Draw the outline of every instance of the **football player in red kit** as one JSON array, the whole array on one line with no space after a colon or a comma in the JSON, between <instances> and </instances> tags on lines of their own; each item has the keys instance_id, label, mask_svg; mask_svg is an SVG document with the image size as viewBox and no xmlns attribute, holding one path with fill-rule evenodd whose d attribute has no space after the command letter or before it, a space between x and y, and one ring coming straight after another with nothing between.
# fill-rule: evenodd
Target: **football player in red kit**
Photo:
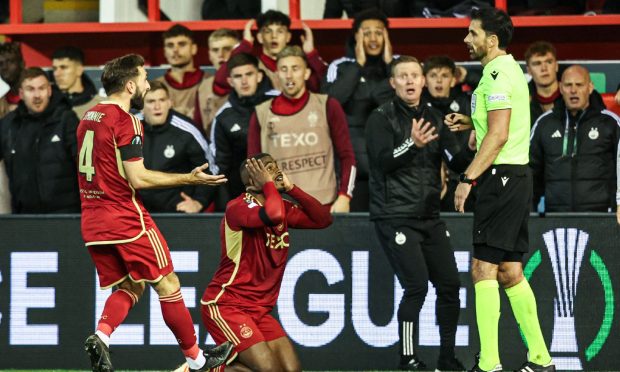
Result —
<instances>
[{"instance_id":1,"label":"football player in red kit","mask_svg":"<svg viewBox=\"0 0 620 372\"><path fill-rule=\"evenodd\" d=\"M277 320L270 314L277 300L287 260L289 244L289 228L321 229L330 226L332 219L329 210L313 197L291 183L270 155L262 153L248 159L241 169L241 178L246 187L246 192L229 202L220 227L221 247L221 259L217 270L202 297L202 317L208 331L218 344L228 340L235 345L234 352L225 371L265 371L270 370L301 371L301 366L291 341ZM298 203L293 203L283 199L279 192L286 193Z\"/></svg>"},{"instance_id":2,"label":"football player in red kit","mask_svg":"<svg viewBox=\"0 0 620 372\"><path fill-rule=\"evenodd\" d=\"M169 250L165 240L136 193L136 189L182 185L220 185L227 181L224 177L206 174L207 163L186 174L172 174L148 170L144 167L142 154L143 128L140 120L129 113L130 108L142 109L144 97L149 88L143 57L131 54L109 61L105 66L101 80L109 99L96 105L86 112L78 127L78 171L82 211L81 220L82 235L96 268L101 288L117 288L107 299L95 333L87 338L85 348L91 360L93 371L113 371L109 353L109 342L111 334L123 321L132 307L137 303L145 288L145 282L151 285L159 296L163 318L179 343L191 370L206 370L224 363L232 349L231 343L203 352L197 345L192 319L183 301L178 278L174 272Z\"/></svg>"}]
</instances>

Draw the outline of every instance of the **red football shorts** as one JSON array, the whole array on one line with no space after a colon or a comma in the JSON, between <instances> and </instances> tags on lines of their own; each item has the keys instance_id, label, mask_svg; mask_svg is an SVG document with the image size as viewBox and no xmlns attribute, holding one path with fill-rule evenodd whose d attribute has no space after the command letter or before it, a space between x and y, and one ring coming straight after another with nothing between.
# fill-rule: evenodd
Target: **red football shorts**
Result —
<instances>
[{"instance_id":1,"label":"red football shorts","mask_svg":"<svg viewBox=\"0 0 620 372\"><path fill-rule=\"evenodd\" d=\"M246 307L234 305L207 304L201 306L201 312L203 321L209 333L218 345L228 340L235 345L235 352L239 353L260 342L268 342L282 337L286 337L286 333L276 319L270 313L272 310L264 307Z\"/></svg>"},{"instance_id":2,"label":"red football shorts","mask_svg":"<svg viewBox=\"0 0 620 372\"><path fill-rule=\"evenodd\" d=\"M121 282L128 276L135 282L143 281L156 283L162 278L173 271L172 259L166 241L157 227L153 225L138 239L130 243L87 246L96 268L101 288L107 289Z\"/></svg>"}]
</instances>

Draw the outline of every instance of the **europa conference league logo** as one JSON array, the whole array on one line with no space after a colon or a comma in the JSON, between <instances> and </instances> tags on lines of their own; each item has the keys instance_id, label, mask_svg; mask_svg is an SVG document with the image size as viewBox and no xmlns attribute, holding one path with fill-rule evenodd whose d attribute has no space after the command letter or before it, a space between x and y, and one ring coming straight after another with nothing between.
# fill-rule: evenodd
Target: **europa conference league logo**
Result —
<instances>
[{"instance_id":1,"label":"europa conference league logo","mask_svg":"<svg viewBox=\"0 0 620 372\"><path fill-rule=\"evenodd\" d=\"M554 323L550 351L558 370L582 370L582 364L578 354L579 350L576 338L574 307L580 270L583 262L589 237L589 234L584 231L573 228L558 228L544 233L543 237L550 259L554 275L556 287L556 295L554 299ZM591 361L601 350L609 335L614 315L614 293L609 273L603 261L595 250L591 250L588 261L597 274L604 291L604 317L595 339L585 348L585 361ZM541 253L538 249L531 257L525 266L524 273L528 280L542 261Z\"/></svg>"}]
</instances>

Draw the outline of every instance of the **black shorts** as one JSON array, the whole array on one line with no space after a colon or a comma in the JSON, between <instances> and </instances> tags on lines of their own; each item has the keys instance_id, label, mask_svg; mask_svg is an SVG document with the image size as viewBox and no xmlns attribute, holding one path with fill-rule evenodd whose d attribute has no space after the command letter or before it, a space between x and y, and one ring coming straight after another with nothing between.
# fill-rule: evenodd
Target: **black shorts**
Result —
<instances>
[{"instance_id":1,"label":"black shorts","mask_svg":"<svg viewBox=\"0 0 620 372\"><path fill-rule=\"evenodd\" d=\"M478 179L477 196L474 212L473 239L474 245L483 245L509 252L528 252L529 247L528 234L528 219L530 211L532 196L532 178L530 169L528 165L493 165Z\"/></svg>"}]
</instances>

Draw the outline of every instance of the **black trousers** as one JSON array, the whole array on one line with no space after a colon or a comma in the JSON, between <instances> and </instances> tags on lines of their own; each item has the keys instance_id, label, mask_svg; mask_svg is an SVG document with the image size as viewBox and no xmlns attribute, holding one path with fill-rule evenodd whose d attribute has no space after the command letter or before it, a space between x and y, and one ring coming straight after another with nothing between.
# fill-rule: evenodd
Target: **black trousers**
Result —
<instances>
[{"instance_id":1,"label":"black trousers","mask_svg":"<svg viewBox=\"0 0 620 372\"><path fill-rule=\"evenodd\" d=\"M454 352L456 331L460 309L459 294L460 282L453 250L450 243L445 223L438 218L425 220L415 219L381 220L374 223L379 240L396 275L405 292L398 308L399 334L399 349L402 356L414 355L419 321L419 314L424 302L428 288L429 279L437 291L436 314L439 327L441 344L440 357L451 357Z\"/></svg>"}]
</instances>

